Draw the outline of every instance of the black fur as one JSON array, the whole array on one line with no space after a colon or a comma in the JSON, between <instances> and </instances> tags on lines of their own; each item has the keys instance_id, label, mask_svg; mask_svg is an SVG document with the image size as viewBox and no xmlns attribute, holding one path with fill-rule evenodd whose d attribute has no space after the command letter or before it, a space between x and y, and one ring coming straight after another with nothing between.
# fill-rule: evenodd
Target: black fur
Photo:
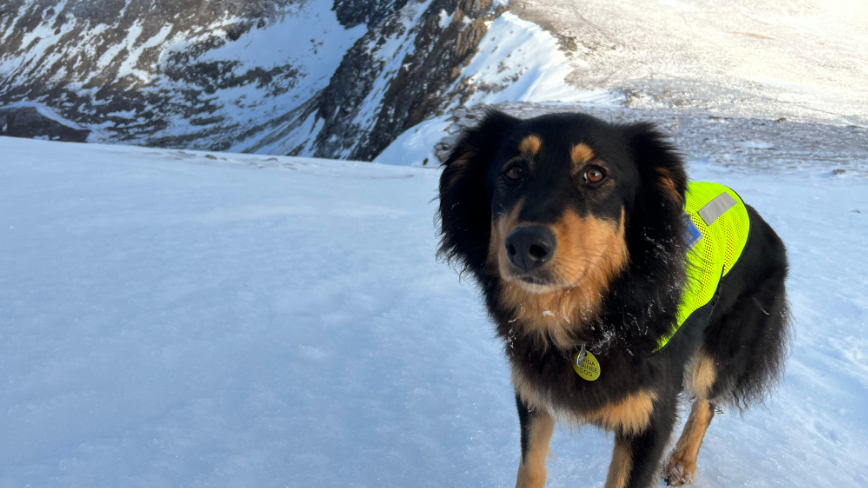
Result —
<instances>
[{"instance_id":1,"label":"black fur","mask_svg":"<svg viewBox=\"0 0 868 488\"><path fill-rule=\"evenodd\" d=\"M440 182L441 257L471 273L480 286L512 367L546 394L552 411L581 413L601 409L639 391L653 391L657 398L648 428L640 433L616 432L616 440L630 443L634 458L628 486L646 486L655 474L673 427L687 363L702 344L715 359L719 373L711 395L715 403L728 402L741 407L762 400L781 375L787 346L788 328L784 283L788 269L783 243L751 207L751 235L740 259L721 283L718 303L696 313L661 351L653 353L659 338L671 330L685 277L682 207L687 181L681 158L650 124L614 125L583 114L553 114L522 121L497 111L489 111L479 125L463 132L445 165ZM573 316L569 333L572 344L587 344L603 366L604 375L596 382L583 381L571 368L572 349L560 348L551 341L540 341L520 332L530 324L515 321L515 313L500 300L504 283L498 271L487 265L493 214L508 211L519 197L523 198L522 221L553 223L568 209L582 215L615 221L622 207L625 213L624 238L630 259L626 268L610 280L595 317ZM578 191L563 169L570 165L570 146L581 142L587 143L610 168L614 182L605 198L585 189ZM518 189L503 189L503 165L515 156L520 140L530 134L541 136L542 146L535 158L532 177ZM523 435L530 428L528 408L517 395ZM669 185L661 184L661 175L666 176Z\"/></svg>"}]
</instances>

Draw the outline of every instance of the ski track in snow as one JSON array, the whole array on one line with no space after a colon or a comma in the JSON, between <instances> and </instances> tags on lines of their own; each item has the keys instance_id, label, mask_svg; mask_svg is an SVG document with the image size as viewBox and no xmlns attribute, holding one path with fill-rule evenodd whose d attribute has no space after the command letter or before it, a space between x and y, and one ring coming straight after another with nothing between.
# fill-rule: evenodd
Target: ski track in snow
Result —
<instances>
[{"instance_id":1,"label":"ski track in snow","mask_svg":"<svg viewBox=\"0 0 868 488\"><path fill-rule=\"evenodd\" d=\"M339 161L58 143L0 137L0 312L0 486L138 486L377 487L511 486L519 458L519 433L506 362L474 287L434 257L437 170ZM783 385L770 403L741 417L732 410L714 419L701 453L695 487L855 487L868 485L868 304L868 268L863 255L868 215L864 176L832 176L820 170L775 175L693 162L690 176L731 185L770 222L787 243L792 263L789 289L797 334ZM611 453L612 437L595 429L557 429L547 487L602 486Z\"/></svg>"}]
</instances>

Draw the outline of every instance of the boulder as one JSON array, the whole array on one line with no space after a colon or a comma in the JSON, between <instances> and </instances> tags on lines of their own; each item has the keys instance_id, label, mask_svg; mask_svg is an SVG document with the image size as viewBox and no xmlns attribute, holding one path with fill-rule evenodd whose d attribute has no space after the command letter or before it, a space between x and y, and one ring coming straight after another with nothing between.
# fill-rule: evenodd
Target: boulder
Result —
<instances>
[{"instance_id":1,"label":"boulder","mask_svg":"<svg viewBox=\"0 0 868 488\"><path fill-rule=\"evenodd\" d=\"M51 112L46 113L44 107L32 106L8 106L0 108L0 135L6 136L43 139L68 142L85 142L91 131L68 121Z\"/></svg>"}]
</instances>

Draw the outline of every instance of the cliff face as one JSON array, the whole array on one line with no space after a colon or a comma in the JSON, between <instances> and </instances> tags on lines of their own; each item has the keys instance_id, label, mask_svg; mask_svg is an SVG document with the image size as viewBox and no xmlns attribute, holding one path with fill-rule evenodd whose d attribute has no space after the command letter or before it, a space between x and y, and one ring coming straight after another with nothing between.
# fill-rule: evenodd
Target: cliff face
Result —
<instances>
[{"instance_id":1,"label":"cliff face","mask_svg":"<svg viewBox=\"0 0 868 488\"><path fill-rule=\"evenodd\" d=\"M409 7L392 15L372 29L350 49L323 94L317 116L324 121L323 130L316 136L315 155L325 157L338 154L353 159L370 160L406 129L437 113L445 104L459 96L460 90L449 90L461 73L461 68L469 61L487 28L485 20L500 14L500 10L492 8L491 0L433 0L423 12L414 12Z\"/></svg>"},{"instance_id":2,"label":"cliff face","mask_svg":"<svg viewBox=\"0 0 868 488\"><path fill-rule=\"evenodd\" d=\"M489 0L256 0L10 0L0 9L0 105L37 101L65 118L94 131L90 140L170 147L372 159L402 131L435 114L462 95L458 80L486 30L486 23L504 11Z\"/></svg>"}]
</instances>

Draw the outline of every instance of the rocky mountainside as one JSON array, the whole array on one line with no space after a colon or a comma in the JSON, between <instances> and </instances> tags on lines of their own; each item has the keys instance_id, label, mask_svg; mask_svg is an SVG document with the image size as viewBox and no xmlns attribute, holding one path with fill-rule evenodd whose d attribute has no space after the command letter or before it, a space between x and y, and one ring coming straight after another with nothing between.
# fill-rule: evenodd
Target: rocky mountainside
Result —
<instances>
[{"instance_id":1,"label":"rocky mountainside","mask_svg":"<svg viewBox=\"0 0 868 488\"><path fill-rule=\"evenodd\" d=\"M91 140L168 147L335 157L370 160L406 128L436 114L469 89L460 83L463 68L474 55L490 21L502 13L505 8L492 0L68 0L7 0L0 9L0 105L35 102L54 111L59 116L92 130Z\"/></svg>"},{"instance_id":2,"label":"rocky mountainside","mask_svg":"<svg viewBox=\"0 0 868 488\"><path fill-rule=\"evenodd\" d=\"M868 6L847 0L743 0L721 3L692 0L675 1L539 0L394 0L7 0L0 5L0 108L30 107L1 133L78 140L89 130L88 141L185 148L424 164L437 159L456 134L449 117L455 109L507 103L600 102L610 107L641 111L652 120L677 114L704 120L707 116L868 127L868 27L860 19L868 15ZM77 132L58 129L56 121L68 121ZM440 140L439 155L431 151Z\"/></svg>"}]
</instances>

